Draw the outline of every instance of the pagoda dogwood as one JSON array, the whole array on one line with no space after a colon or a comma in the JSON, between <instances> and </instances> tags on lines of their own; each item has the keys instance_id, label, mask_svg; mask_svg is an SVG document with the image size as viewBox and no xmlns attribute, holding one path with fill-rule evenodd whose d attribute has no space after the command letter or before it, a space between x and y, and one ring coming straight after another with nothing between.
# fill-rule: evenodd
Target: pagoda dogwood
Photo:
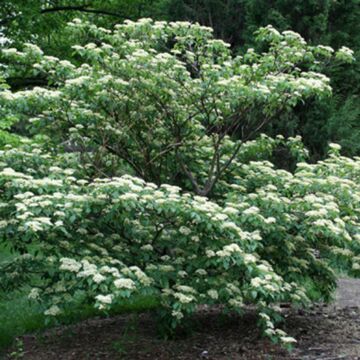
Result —
<instances>
[{"instance_id":1,"label":"pagoda dogwood","mask_svg":"<svg viewBox=\"0 0 360 360\"><path fill-rule=\"evenodd\" d=\"M1 280L5 289L28 281L31 272L42 273L45 286L32 288L29 298L47 303L46 315L59 315L66 304L78 301L79 297L101 309L108 309L125 298L131 299L135 294L160 298L162 317L173 328L194 311L199 304L220 304L230 310L240 311L248 304L254 304L259 312L259 322L266 335L287 345L295 341L274 325L278 303L285 302L302 305L312 300L308 284L315 286L324 298L328 298L335 285L334 268L341 268L355 276L360 268L359 239L360 160L341 157L337 145L333 144L327 160L312 165L305 163L306 151L298 138L256 136L260 130L299 103L313 97L328 96L331 92L328 78L320 72L327 61L352 61L352 53L343 49L338 54L326 47L308 45L300 35L290 31L280 33L270 26L258 30L257 37L266 51L259 53L250 48L244 55L234 56L226 43L212 38L212 29L184 22L168 23L142 19L135 23L128 21L111 31L75 19L70 25L75 41L73 62L44 55L35 45L27 44L22 51L7 49L2 52L6 78L21 73L41 76L47 85L15 92L5 89L0 92L1 115L26 124L32 130L47 136L47 144L24 143L21 147L2 150L0 167L1 205L0 238L21 254L2 267ZM276 146L286 146L298 161L295 173L275 168L269 160ZM39 250L35 253L30 252L33 245ZM72 151L63 154L64 146Z\"/></svg>"},{"instance_id":2,"label":"pagoda dogwood","mask_svg":"<svg viewBox=\"0 0 360 360\"><path fill-rule=\"evenodd\" d=\"M251 139L264 127L299 103L309 98L328 96L331 91L328 78L320 72L328 61L352 61L351 52L334 53L326 47L308 45L300 35L290 31L280 33L270 26L257 31L257 39L268 51L258 54L251 48L243 55L234 56L226 43L212 38L212 29L187 22L166 23L143 19L136 22L127 21L111 31L75 19L70 25L76 45L72 46L78 61L74 63L46 55L34 45L26 44L22 52L15 49L7 49L2 52L3 61L7 64L6 77L36 75L48 82L49 87L37 87L19 92L1 91L0 98L3 116L16 116L21 120L30 122L35 131L49 134L56 143L72 143L76 149L84 154L80 160L91 166L97 175L116 175L120 164L135 175L156 184L175 183L198 194L207 196L213 192L219 179L228 172L245 140Z\"/></svg>"}]
</instances>

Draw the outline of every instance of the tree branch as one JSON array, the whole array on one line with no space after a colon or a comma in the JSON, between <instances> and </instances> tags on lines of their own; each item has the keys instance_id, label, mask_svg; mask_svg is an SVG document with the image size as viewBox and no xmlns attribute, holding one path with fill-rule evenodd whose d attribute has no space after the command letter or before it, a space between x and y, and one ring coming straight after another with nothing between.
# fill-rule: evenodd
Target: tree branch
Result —
<instances>
[{"instance_id":1,"label":"tree branch","mask_svg":"<svg viewBox=\"0 0 360 360\"><path fill-rule=\"evenodd\" d=\"M117 13L105 10L99 9L92 9L87 7L90 5L84 5L80 6L59 6L51 8L43 9L39 12L42 14L58 12L63 11L76 11L88 13L92 13L97 14L124 18L124 15Z\"/></svg>"},{"instance_id":2,"label":"tree branch","mask_svg":"<svg viewBox=\"0 0 360 360\"><path fill-rule=\"evenodd\" d=\"M123 19L127 16L124 15L119 13L101 9L97 9L89 8L89 5L82 5L80 6L58 6L50 8L40 9L39 13L42 14L61 12L68 11L76 11L80 12L97 14L102 15L110 16ZM0 21L0 26L2 26L6 25L21 16L21 14L15 14L17 15L10 16L1 20Z\"/></svg>"}]
</instances>

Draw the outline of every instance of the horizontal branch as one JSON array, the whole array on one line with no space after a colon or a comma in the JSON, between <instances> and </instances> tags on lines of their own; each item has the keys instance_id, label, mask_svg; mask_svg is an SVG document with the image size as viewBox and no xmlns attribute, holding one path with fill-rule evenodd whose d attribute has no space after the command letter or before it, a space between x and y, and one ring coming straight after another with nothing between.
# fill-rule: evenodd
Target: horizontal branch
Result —
<instances>
[{"instance_id":1,"label":"horizontal branch","mask_svg":"<svg viewBox=\"0 0 360 360\"><path fill-rule=\"evenodd\" d=\"M80 12L97 14L102 15L110 16L124 19L126 16L122 14L102 9L97 9L89 8L89 5L83 5L81 6L59 6L50 8L42 9L38 12L41 14L44 14L60 12L71 11L76 11ZM21 14L15 14L17 15L10 16L0 20L0 26L4 26L21 16Z\"/></svg>"},{"instance_id":2,"label":"horizontal branch","mask_svg":"<svg viewBox=\"0 0 360 360\"><path fill-rule=\"evenodd\" d=\"M118 17L124 18L124 15L117 13L105 10L88 8L88 5L85 5L81 6L61 6L43 9L39 12L42 14L58 12L67 11L76 11L88 13L92 13L101 15L105 15L109 16Z\"/></svg>"}]
</instances>

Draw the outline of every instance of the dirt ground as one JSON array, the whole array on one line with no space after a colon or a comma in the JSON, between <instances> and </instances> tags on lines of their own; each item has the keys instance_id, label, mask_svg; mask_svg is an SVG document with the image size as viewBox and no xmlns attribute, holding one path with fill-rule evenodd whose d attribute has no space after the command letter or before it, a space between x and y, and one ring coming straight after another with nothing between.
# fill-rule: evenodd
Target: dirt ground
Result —
<instances>
[{"instance_id":1,"label":"dirt ground","mask_svg":"<svg viewBox=\"0 0 360 360\"><path fill-rule=\"evenodd\" d=\"M107 319L94 319L85 321L80 324L53 329L39 335L29 335L23 337L25 353L22 359L31 360L116 360L120 359L135 360L188 360L197 359L220 360L273 360L277 359L328 360L337 360L342 359L351 360L360 359L360 282L356 280L341 280L335 303L326 307L318 305L305 312L285 309L286 322L282 328L298 340L295 349L290 353L270 343L267 339L261 338L256 326L256 316L251 310L242 317L234 316L220 316L218 309L203 309L195 316L191 334L172 341L158 339L153 319L149 314L125 315Z\"/></svg>"}]
</instances>

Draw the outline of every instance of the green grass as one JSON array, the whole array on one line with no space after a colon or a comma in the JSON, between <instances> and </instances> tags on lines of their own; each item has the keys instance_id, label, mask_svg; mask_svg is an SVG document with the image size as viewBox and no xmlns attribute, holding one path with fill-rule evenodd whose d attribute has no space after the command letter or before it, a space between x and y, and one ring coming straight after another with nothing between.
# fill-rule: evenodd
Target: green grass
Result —
<instances>
[{"instance_id":1,"label":"green grass","mask_svg":"<svg viewBox=\"0 0 360 360\"><path fill-rule=\"evenodd\" d=\"M39 305L29 303L24 294L9 294L0 298L0 350L11 345L15 337L22 335L29 332L33 332L44 327L44 316Z\"/></svg>"},{"instance_id":2,"label":"green grass","mask_svg":"<svg viewBox=\"0 0 360 360\"><path fill-rule=\"evenodd\" d=\"M25 333L26 332L31 332L42 326L44 322L44 318L42 314L42 310L40 306L36 304L31 304L26 297L26 291L8 293L0 292L0 349L1 349L10 345L15 337ZM9 260L14 256L5 246L0 246L0 263L4 261Z\"/></svg>"},{"instance_id":3,"label":"green grass","mask_svg":"<svg viewBox=\"0 0 360 360\"><path fill-rule=\"evenodd\" d=\"M132 300L117 304L107 315L97 310L91 305L82 305L66 309L63 315L58 319L57 323L46 323L43 313L44 309L39 304L31 303L27 300L25 293L15 293L0 297L0 350L10 346L16 337L29 333L35 333L56 325L75 323L92 317L99 316L103 317L117 315L116 314L148 311L154 309L158 306L158 299L151 297L136 297Z\"/></svg>"}]
</instances>

